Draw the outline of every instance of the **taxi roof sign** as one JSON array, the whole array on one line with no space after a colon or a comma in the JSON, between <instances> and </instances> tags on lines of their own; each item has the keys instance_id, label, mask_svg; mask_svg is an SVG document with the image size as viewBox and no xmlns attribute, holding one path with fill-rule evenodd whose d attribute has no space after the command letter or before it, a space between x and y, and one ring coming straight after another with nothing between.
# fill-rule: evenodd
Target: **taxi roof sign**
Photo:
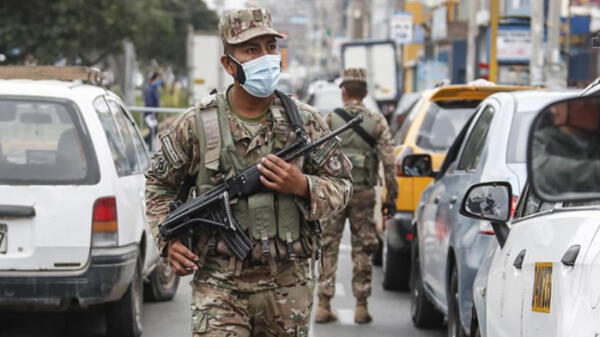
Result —
<instances>
[{"instance_id":1,"label":"taxi roof sign","mask_svg":"<svg viewBox=\"0 0 600 337\"><path fill-rule=\"evenodd\" d=\"M102 85L105 76L98 69L81 66L0 66L0 79L18 79L41 80L81 81L85 83L96 85Z\"/></svg>"}]
</instances>

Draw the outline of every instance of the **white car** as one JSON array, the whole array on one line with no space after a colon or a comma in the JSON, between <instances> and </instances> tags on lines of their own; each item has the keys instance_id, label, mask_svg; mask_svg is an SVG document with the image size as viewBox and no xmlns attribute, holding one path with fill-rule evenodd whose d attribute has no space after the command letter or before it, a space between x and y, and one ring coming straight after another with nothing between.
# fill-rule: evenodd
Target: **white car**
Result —
<instances>
[{"instance_id":1,"label":"white car","mask_svg":"<svg viewBox=\"0 0 600 337\"><path fill-rule=\"evenodd\" d=\"M489 264L479 271L473 290L477 309L472 332L473 336L511 337L518 336L600 336L600 224L600 97L579 97L552 104L541 111L532 124L528 144L528 183L524 190L512 222L508 224L512 191L508 182L490 182L472 186L462 204L461 211L464 215L490 221L498 242L485 259Z\"/></svg>"},{"instance_id":2,"label":"white car","mask_svg":"<svg viewBox=\"0 0 600 337\"><path fill-rule=\"evenodd\" d=\"M103 304L106 308L107 328L111 336L140 336L142 328L142 304L145 279L147 299L162 300L173 298L179 280L159 256L145 218L145 172L150 162L141 137L130 114L119 97L104 88L73 81L0 79L0 308L10 310L37 309L65 309Z\"/></svg>"},{"instance_id":3,"label":"white car","mask_svg":"<svg viewBox=\"0 0 600 337\"><path fill-rule=\"evenodd\" d=\"M344 105L342 100L341 91L339 84L323 81L315 81L309 88L307 97L305 98L306 103L316 108L323 117L335 109L343 106ZM376 102L371 95L368 94L363 101L364 105L371 110L377 112L381 113L381 112Z\"/></svg>"}]
</instances>

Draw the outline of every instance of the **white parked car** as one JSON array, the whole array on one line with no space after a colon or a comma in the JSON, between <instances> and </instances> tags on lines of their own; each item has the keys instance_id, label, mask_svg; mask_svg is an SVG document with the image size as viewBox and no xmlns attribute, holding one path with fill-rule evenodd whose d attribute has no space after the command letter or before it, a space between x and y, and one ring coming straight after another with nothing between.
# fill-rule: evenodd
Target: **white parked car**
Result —
<instances>
[{"instance_id":1,"label":"white parked car","mask_svg":"<svg viewBox=\"0 0 600 337\"><path fill-rule=\"evenodd\" d=\"M460 211L467 216L490 221L498 242L484 259L487 263L479 271L473 289L476 311L474 316L472 335L500 337L527 336L598 336L600 332L600 225L600 97L578 97L554 103L543 109L532 123L527 148L528 183L525 188L513 219L509 224L509 214L512 191L509 183L504 181L483 183L470 187Z\"/></svg>"},{"instance_id":2,"label":"white parked car","mask_svg":"<svg viewBox=\"0 0 600 337\"><path fill-rule=\"evenodd\" d=\"M0 79L0 308L10 310L37 309L65 309L103 304L106 308L107 328L110 336L140 336L142 328L142 304L145 279L146 297L155 300L167 300L173 297L179 280L159 256L145 218L144 173L150 162L141 137L130 114L118 96L101 87L74 81Z\"/></svg>"}]
</instances>

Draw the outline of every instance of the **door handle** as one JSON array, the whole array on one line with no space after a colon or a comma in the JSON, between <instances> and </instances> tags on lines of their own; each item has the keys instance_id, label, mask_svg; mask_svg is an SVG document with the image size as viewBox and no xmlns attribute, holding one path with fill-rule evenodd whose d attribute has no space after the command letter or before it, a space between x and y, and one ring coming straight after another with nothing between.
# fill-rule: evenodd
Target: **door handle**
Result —
<instances>
[{"instance_id":1,"label":"door handle","mask_svg":"<svg viewBox=\"0 0 600 337\"><path fill-rule=\"evenodd\" d=\"M522 267L526 253L526 249L523 249L517 256L513 264L514 267L518 269L522 269Z\"/></svg>"},{"instance_id":2,"label":"door handle","mask_svg":"<svg viewBox=\"0 0 600 337\"><path fill-rule=\"evenodd\" d=\"M458 198L457 196L452 196L450 200L450 204L455 204L457 202Z\"/></svg>"},{"instance_id":3,"label":"door handle","mask_svg":"<svg viewBox=\"0 0 600 337\"><path fill-rule=\"evenodd\" d=\"M439 197L435 197L433 201L434 204L438 204L439 202Z\"/></svg>"},{"instance_id":4,"label":"door handle","mask_svg":"<svg viewBox=\"0 0 600 337\"><path fill-rule=\"evenodd\" d=\"M574 245L570 247L569 247L563 256L561 260L562 263L567 266L574 266L577 258L580 251L581 247L580 245Z\"/></svg>"}]
</instances>

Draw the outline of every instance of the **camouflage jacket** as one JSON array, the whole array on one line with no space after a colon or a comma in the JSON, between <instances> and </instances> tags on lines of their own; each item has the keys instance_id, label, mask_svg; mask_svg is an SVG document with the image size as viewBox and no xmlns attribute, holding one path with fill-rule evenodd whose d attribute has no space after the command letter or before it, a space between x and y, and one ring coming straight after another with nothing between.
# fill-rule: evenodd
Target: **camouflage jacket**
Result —
<instances>
[{"instance_id":1,"label":"camouflage jacket","mask_svg":"<svg viewBox=\"0 0 600 337\"><path fill-rule=\"evenodd\" d=\"M165 245L159 238L157 225L168 215L170 202L175 198L179 187L187 175L193 175L197 172L201 157L195 107L190 109L184 113L165 131L159 135L162 147L153 155L151 168L146 174L146 190L147 218L154 237L162 251ZM351 175L351 163L336 146L318 163L309 155L303 162L302 169L308 180L310 194L308 199L295 199L306 220L311 221L326 218L343 209L350 199L352 194ZM263 126L253 138L240 121L227 111L230 130L237 149L244 157L248 163L258 163L261 158L267 155L267 138L282 129L273 123L272 112L268 114ZM327 134L329 129L316 110L309 106L296 101L306 134L312 139L317 139ZM269 109L280 109L284 115L282 103L278 98L274 98ZM208 99L202 108L216 106L216 99Z\"/></svg>"},{"instance_id":2,"label":"camouflage jacket","mask_svg":"<svg viewBox=\"0 0 600 337\"><path fill-rule=\"evenodd\" d=\"M377 141L376 149L378 157L383 164L384 171L385 185L387 189L387 201L393 204L397 194L397 185L395 175L395 167L394 144L387 121L385 120L384 116L379 113L370 110L362 103L353 103L344 104L344 109L352 115L364 114L376 120L373 137ZM329 112L326 118L327 125L331 126L331 121L333 112Z\"/></svg>"}]
</instances>

